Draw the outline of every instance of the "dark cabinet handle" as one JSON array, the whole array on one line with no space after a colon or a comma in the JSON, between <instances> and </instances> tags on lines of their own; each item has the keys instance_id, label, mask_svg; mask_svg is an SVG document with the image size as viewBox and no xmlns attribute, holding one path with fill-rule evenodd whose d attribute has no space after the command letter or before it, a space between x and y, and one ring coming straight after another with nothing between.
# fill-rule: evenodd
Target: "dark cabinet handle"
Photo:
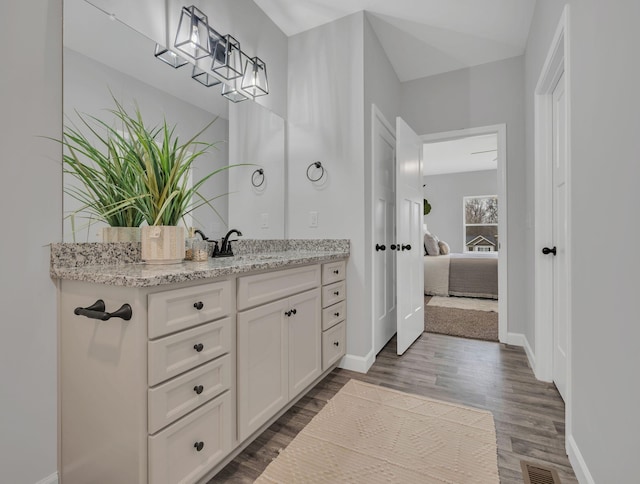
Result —
<instances>
[{"instance_id":1,"label":"dark cabinet handle","mask_svg":"<svg viewBox=\"0 0 640 484\"><path fill-rule=\"evenodd\" d=\"M196 385L193 390L199 395L203 392L204 389L202 385Z\"/></svg>"},{"instance_id":2,"label":"dark cabinet handle","mask_svg":"<svg viewBox=\"0 0 640 484\"><path fill-rule=\"evenodd\" d=\"M339 269L338 271L337 269L332 272L337 275L339 274Z\"/></svg>"},{"instance_id":3,"label":"dark cabinet handle","mask_svg":"<svg viewBox=\"0 0 640 484\"><path fill-rule=\"evenodd\" d=\"M384 244L380 245L381 244L376 244L376 251L384 251L386 250L386 246Z\"/></svg>"},{"instance_id":4,"label":"dark cabinet handle","mask_svg":"<svg viewBox=\"0 0 640 484\"><path fill-rule=\"evenodd\" d=\"M339 296L340 292L339 294L339 291L335 291L332 293L336 296Z\"/></svg>"},{"instance_id":5,"label":"dark cabinet handle","mask_svg":"<svg viewBox=\"0 0 640 484\"><path fill-rule=\"evenodd\" d=\"M334 313L335 318L336 317L338 317L341 315L339 314L341 313L338 312Z\"/></svg>"},{"instance_id":6,"label":"dark cabinet handle","mask_svg":"<svg viewBox=\"0 0 640 484\"><path fill-rule=\"evenodd\" d=\"M340 342L336 341L332 344L334 344L334 346L339 347L339 343Z\"/></svg>"},{"instance_id":7,"label":"dark cabinet handle","mask_svg":"<svg viewBox=\"0 0 640 484\"><path fill-rule=\"evenodd\" d=\"M410 244L404 245L404 243L401 247L401 249L402 251L407 250L411 250L411 246Z\"/></svg>"},{"instance_id":8,"label":"dark cabinet handle","mask_svg":"<svg viewBox=\"0 0 640 484\"><path fill-rule=\"evenodd\" d=\"M557 249L554 245L554 247L550 249L548 247L544 247L542 250L542 253L546 255L550 254L550 253L554 255L555 257L557 254Z\"/></svg>"},{"instance_id":9,"label":"dark cabinet handle","mask_svg":"<svg viewBox=\"0 0 640 484\"><path fill-rule=\"evenodd\" d=\"M194 443L194 447L199 453L204 447L204 442L198 442Z\"/></svg>"},{"instance_id":10,"label":"dark cabinet handle","mask_svg":"<svg viewBox=\"0 0 640 484\"><path fill-rule=\"evenodd\" d=\"M194 308L198 310L202 310L204 306L203 302L199 301L193 304Z\"/></svg>"},{"instance_id":11,"label":"dark cabinet handle","mask_svg":"<svg viewBox=\"0 0 640 484\"><path fill-rule=\"evenodd\" d=\"M284 313L287 317L291 317L292 313L292 312L290 309L289 311L285 311Z\"/></svg>"},{"instance_id":12,"label":"dark cabinet handle","mask_svg":"<svg viewBox=\"0 0 640 484\"><path fill-rule=\"evenodd\" d=\"M197 351L195 352L199 352L203 351L204 347L205 346L201 343L197 343L199 344L195 344L193 348Z\"/></svg>"},{"instance_id":13,"label":"dark cabinet handle","mask_svg":"<svg viewBox=\"0 0 640 484\"><path fill-rule=\"evenodd\" d=\"M391 244L390 247L391 250L396 250L396 246L397 248L396 244Z\"/></svg>"},{"instance_id":14,"label":"dark cabinet handle","mask_svg":"<svg viewBox=\"0 0 640 484\"><path fill-rule=\"evenodd\" d=\"M297 314L297 310L295 308L291 310L292 314L295 314L293 315Z\"/></svg>"},{"instance_id":15,"label":"dark cabinet handle","mask_svg":"<svg viewBox=\"0 0 640 484\"><path fill-rule=\"evenodd\" d=\"M132 317L132 309L130 305L125 303L117 310L111 313L106 312L105 304L103 300L99 299L92 305L86 308L78 307L74 309L74 314L84 316L91 319L96 319L106 321L112 318L120 318L128 322Z\"/></svg>"}]
</instances>

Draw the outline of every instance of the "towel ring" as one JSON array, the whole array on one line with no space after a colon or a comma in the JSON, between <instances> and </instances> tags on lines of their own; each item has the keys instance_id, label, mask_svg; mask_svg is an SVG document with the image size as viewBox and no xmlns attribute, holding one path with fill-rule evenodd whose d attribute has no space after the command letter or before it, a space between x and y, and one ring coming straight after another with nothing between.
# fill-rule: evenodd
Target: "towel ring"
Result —
<instances>
[{"instance_id":1,"label":"towel ring","mask_svg":"<svg viewBox=\"0 0 640 484\"><path fill-rule=\"evenodd\" d=\"M315 161L308 166L306 173L307 178L312 182L316 182L320 180L324 176L325 172L325 170L320 161ZM313 166L317 169L321 169L320 176L316 178L312 178L310 175L310 171Z\"/></svg>"},{"instance_id":2,"label":"towel ring","mask_svg":"<svg viewBox=\"0 0 640 484\"><path fill-rule=\"evenodd\" d=\"M265 180L264 169L260 168L260 169L255 170L252 175L251 180L252 185L257 188L263 185ZM259 184L257 181L255 180L259 180Z\"/></svg>"}]
</instances>

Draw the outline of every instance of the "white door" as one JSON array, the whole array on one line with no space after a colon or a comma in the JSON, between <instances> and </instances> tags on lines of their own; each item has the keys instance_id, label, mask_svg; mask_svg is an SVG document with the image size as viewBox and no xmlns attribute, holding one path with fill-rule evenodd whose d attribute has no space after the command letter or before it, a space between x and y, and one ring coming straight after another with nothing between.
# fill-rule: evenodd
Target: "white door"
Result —
<instances>
[{"instance_id":1,"label":"white door","mask_svg":"<svg viewBox=\"0 0 640 484\"><path fill-rule=\"evenodd\" d=\"M422 164L422 152L423 142L404 120L398 117L396 123L396 237L397 269L396 273L397 295L397 354L402 355L424 331L424 298L422 221L423 217Z\"/></svg>"},{"instance_id":2,"label":"white door","mask_svg":"<svg viewBox=\"0 0 640 484\"><path fill-rule=\"evenodd\" d=\"M567 326L568 271L566 251L567 235L567 180L566 171L567 149L567 108L565 92L565 78L564 73L560 78L552 94L553 106L552 116L553 132L553 168L552 172L553 184L553 238L556 250L553 269L553 326L554 330L553 347L553 379L562 397L566 397L567 373L567 343L568 339Z\"/></svg>"},{"instance_id":3,"label":"white door","mask_svg":"<svg viewBox=\"0 0 640 484\"><path fill-rule=\"evenodd\" d=\"M396 253L389 247L395 242L395 135L392 127L377 108L373 107L372 144L373 202L373 240L372 263L373 293L372 297L374 325L373 332L373 342L376 355L396 333Z\"/></svg>"},{"instance_id":4,"label":"white door","mask_svg":"<svg viewBox=\"0 0 640 484\"><path fill-rule=\"evenodd\" d=\"M321 336L322 332L321 315L321 290L317 288L289 298L289 306L294 312L288 319L289 331L289 400L293 399L317 378L322 373Z\"/></svg>"}]
</instances>

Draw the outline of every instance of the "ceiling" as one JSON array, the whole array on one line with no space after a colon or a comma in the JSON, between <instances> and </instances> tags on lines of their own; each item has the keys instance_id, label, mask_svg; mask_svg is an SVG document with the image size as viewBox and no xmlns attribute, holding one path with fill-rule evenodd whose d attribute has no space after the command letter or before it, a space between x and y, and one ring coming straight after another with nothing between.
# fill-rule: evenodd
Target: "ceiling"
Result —
<instances>
[{"instance_id":1,"label":"ceiling","mask_svg":"<svg viewBox=\"0 0 640 484\"><path fill-rule=\"evenodd\" d=\"M286 35L291 36L362 10L366 11L370 22L401 82L407 81L521 55L524 51L536 0L317 0L254 0L257 5L275 22Z\"/></svg>"},{"instance_id":2,"label":"ceiling","mask_svg":"<svg viewBox=\"0 0 640 484\"><path fill-rule=\"evenodd\" d=\"M458 139L449 141L430 143L424 144L424 176L444 174L488 170L497 169L497 134L489 134Z\"/></svg>"}]
</instances>

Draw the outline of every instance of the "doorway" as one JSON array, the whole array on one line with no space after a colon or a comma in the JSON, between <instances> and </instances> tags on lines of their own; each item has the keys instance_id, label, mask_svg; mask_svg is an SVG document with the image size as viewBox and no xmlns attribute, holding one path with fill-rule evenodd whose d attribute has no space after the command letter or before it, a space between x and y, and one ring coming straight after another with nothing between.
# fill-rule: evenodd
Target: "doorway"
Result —
<instances>
[{"instance_id":1,"label":"doorway","mask_svg":"<svg viewBox=\"0 0 640 484\"><path fill-rule=\"evenodd\" d=\"M496 154L497 198L499 202L499 214L497 226L497 233L501 236L495 242L498 255L498 272L497 276L498 296L498 341L506 343L508 338L508 319L507 248L507 216L508 212L506 168L506 124L495 125L445 132L421 136L423 143L433 143L459 140L476 137L493 136L497 137L496 148ZM493 240L490 236L485 238L489 239L485 244L483 239L478 239L483 242L483 246L490 246ZM466 242L466 234L464 231L465 242L460 251L465 251ZM461 223L461 228L466 224ZM462 228L459 230L467 230Z\"/></svg>"}]
</instances>

